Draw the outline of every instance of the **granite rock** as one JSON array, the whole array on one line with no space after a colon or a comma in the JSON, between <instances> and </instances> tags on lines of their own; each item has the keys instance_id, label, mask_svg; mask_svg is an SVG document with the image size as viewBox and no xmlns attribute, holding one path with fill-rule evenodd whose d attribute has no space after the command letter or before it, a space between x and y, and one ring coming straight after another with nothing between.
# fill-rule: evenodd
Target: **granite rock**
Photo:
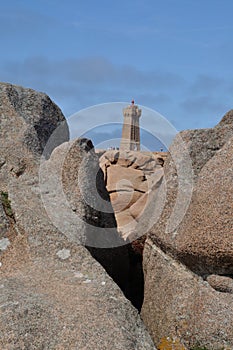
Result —
<instances>
[{"instance_id":1,"label":"granite rock","mask_svg":"<svg viewBox=\"0 0 233 350\"><path fill-rule=\"evenodd\" d=\"M61 111L51 100L46 94L37 92L33 90L5 83L0 83L0 137L2 141L1 146L0 155L1 159L0 163L1 175L0 179L2 188L6 189L8 179L12 177L20 177L24 173L26 168L30 169L33 165L36 158L40 158L47 144L47 157L57 145L68 140L69 136L68 127ZM57 135L50 140L54 141L47 142L53 133Z\"/></svg>"},{"instance_id":2,"label":"granite rock","mask_svg":"<svg viewBox=\"0 0 233 350\"><path fill-rule=\"evenodd\" d=\"M155 344L159 347L163 339L179 340L180 346L178 349L189 349L198 347L217 350L222 349L232 349L233 339L233 295L230 293L217 291L209 280L209 283L200 276L192 272L176 259L165 253L151 241L147 239L144 250L143 259L144 266L145 288L144 300L141 315L154 340Z\"/></svg>"},{"instance_id":3,"label":"granite rock","mask_svg":"<svg viewBox=\"0 0 233 350\"><path fill-rule=\"evenodd\" d=\"M145 296L142 311L142 316L157 346L163 337L179 338L188 348L197 344L215 349L224 348L229 349L233 347L233 330L232 317L233 309L231 289L233 253L232 244L232 150L233 112L229 111L214 129L194 130L184 131L177 135L170 149L170 153L164 165L164 176L160 190L166 190L166 199L162 206L161 195L156 197L154 204L163 208L160 218L150 231L144 252Z\"/></svg>"},{"instance_id":4,"label":"granite rock","mask_svg":"<svg viewBox=\"0 0 233 350\"><path fill-rule=\"evenodd\" d=\"M208 161L199 174L189 209L177 232L175 245L179 260L186 264L193 271L202 275L208 274L233 275L233 246L232 242L233 226L233 209L232 205L233 199L232 181L233 175L233 138L230 138L228 142Z\"/></svg>"},{"instance_id":5,"label":"granite rock","mask_svg":"<svg viewBox=\"0 0 233 350\"><path fill-rule=\"evenodd\" d=\"M147 209L147 204L149 203L150 191L159 184L163 175L162 169L164 161L168 154L164 152L154 152L120 151L111 150L104 153L100 158L100 166L104 174L105 183L110 196L111 203L113 207L116 219L119 234L126 240L132 241L134 239L138 238L145 233L141 225L142 235L138 230L138 222Z\"/></svg>"}]
</instances>

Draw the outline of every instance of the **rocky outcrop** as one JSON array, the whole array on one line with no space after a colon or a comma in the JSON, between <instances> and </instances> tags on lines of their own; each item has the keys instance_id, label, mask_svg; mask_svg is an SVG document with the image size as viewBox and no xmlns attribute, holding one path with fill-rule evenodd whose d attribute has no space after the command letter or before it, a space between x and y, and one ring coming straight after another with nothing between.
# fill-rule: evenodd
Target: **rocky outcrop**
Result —
<instances>
[{"instance_id":1,"label":"rocky outcrop","mask_svg":"<svg viewBox=\"0 0 233 350\"><path fill-rule=\"evenodd\" d=\"M163 176L163 171L162 167L167 155L165 152L159 152L155 153L131 151L106 151L100 158L100 166L103 171L106 185L114 211L117 223L117 227L120 235L126 240L132 241L142 236L145 232L138 231L138 224L142 219L151 198L151 192L155 190L159 185Z\"/></svg>"},{"instance_id":2,"label":"rocky outcrop","mask_svg":"<svg viewBox=\"0 0 233 350\"><path fill-rule=\"evenodd\" d=\"M1 122L0 137L4 141L1 148L0 164L1 174L0 180L3 187L9 177L9 174L18 177L22 175L26 169L31 167L36 157L40 157L46 144L48 155L59 144L69 139L69 133L67 125L61 111L50 99L47 95L35 91L31 89L27 89L9 84L1 83L0 88L1 103L0 104L0 117ZM53 143L48 143L49 138L53 132L56 132L56 137L53 138Z\"/></svg>"},{"instance_id":3,"label":"rocky outcrop","mask_svg":"<svg viewBox=\"0 0 233 350\"><path fill-rule=\"evenodd\" d=\"M199 344L208 348L218 349L220 348L229 349L233 348L233 325L232 321L233 311L232 278L233 270L232 227L232 149L233 113L231 110L214 129L186 131L179 134L170 149L170 155L165 163L164 170L164 181L167 193L163 211L158 221L151 230L145 246L144 258L145 291L142 316L157 345L165 337L178 339L189 348Z\"/></svg>"},{"instance_id":4,"label":"rocky outcrop","mask_svg":"<svg viewBox=\"0 0 233 350\"><path fill-rule=\"evenodd\" d=\"M1 221L0 254L0 271L1 275L0 292L0 349L7 349L115 349L156 349L136 310L100 264L94 259L84 245L97 242L96 250L106 236L110 243L116 243L116 231L111 213L107 213L105 225L99 215L97 195L90 187L92 170L97 168L94 155L88 141L66 142L58 148L54 147L67 140L67 125L59 109L44 94L2 83L0 87L1 125L0 137L2 147L0 157L3 161L0 170L0 190L7 194L7 204L9 211L4 209L4 202L0 208ZM89 231L89 224L98 226L102 222L101 239L94 237L96 230ZM109 266L112 274L116 271L114 261L118 256L107 253ZM99 173L98 187L100 195L106 198L107 194ZM92 252L103 263L104 247L100 253ZM105 208L109 208L109 202L105 200ZM51 157L47 160L53 149ZM90 211L93 204L94 210Z\"/></svg>"},{"instance_id":5,"label":"rocky outcrop","mask_svg":"<svg viewBox=\"0 0 233 350\"><path fill-rule=\"evenodd\" d=\"M180 225L176 239L176 250L180 260L184 262L187 266L195 272L202 275L214 274L225 275L233 275L233 247L232 242L233 224L232 220L233 214L233 209L232 205L233 201L232 181L233 173L233 138L230 138L222 149L217 152L202 169L199 175L190 207L181 225Z\"/></svg>"}]
</instances>

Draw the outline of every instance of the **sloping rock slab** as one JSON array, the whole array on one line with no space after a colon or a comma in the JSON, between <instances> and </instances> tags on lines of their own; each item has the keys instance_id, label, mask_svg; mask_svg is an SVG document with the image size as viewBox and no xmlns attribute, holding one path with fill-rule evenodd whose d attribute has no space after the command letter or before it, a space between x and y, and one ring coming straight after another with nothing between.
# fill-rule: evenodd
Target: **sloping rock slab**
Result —
<instances>
[{"instance_id":1,"label":"sloping rock slab","mask_svg":"<svg viewBox=\"0 0 233 350\"><path fill-rule=\"evenodd\" d=\"M50 259L28 260L18 268L16 261L10 261L17 266L9 267L7 257L3 261L0 288L0 346L1 350L42 349L57 349L61 350L70 349L120 349L125 350L138 349L155 349L153 344L137 312L100 265L94 261L86 249L80 246L71 246L64 242L64 246L60 243L56 251L58 253L65 249L69 252L70 256L57 254Z\"/></svg>"}]
</instances>

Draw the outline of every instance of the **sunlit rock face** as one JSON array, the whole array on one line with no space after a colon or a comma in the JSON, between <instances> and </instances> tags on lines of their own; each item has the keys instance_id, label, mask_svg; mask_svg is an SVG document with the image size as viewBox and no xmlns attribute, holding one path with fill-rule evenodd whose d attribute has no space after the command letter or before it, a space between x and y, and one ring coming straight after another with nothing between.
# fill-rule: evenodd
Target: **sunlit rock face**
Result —
<instances>
[{"instance_id":1,"label":"sunlit rock face","mask_svg":"<svg viewBox=\"0 0 233 350\"><path fill-rule=\"evenodd\" d=\"M163 174L163 164L168 153L162 152L153 153L151 152L125 151L106 151L100 158L100 166L104 174L106 186L110 196L111 203L113 207L117 223L118 233L126 240L133 240L140 237L136 228L145 213L151 198L151 192L156 190L162 180Z\"/></svg>"}]
</instances>

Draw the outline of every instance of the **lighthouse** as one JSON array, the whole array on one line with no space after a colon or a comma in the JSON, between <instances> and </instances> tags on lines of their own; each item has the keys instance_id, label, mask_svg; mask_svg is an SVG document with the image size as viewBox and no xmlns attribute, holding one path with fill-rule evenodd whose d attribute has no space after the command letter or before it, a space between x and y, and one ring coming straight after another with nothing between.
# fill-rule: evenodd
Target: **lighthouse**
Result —
<instances>
[{"instance_id":1,"label":"lighthouse","mask_svg":"<svg viewBox=\"0 0 233 350\"><path fill-rule=\"evenodd\" d=\"M141 111L135 103L133 99L130 105L123 109L124 121L123 127L122 130L122 136L120 146L120 150L127 150L140 151L140 134L139 119L141 115Z\"/></svg>"}]
</instances>

